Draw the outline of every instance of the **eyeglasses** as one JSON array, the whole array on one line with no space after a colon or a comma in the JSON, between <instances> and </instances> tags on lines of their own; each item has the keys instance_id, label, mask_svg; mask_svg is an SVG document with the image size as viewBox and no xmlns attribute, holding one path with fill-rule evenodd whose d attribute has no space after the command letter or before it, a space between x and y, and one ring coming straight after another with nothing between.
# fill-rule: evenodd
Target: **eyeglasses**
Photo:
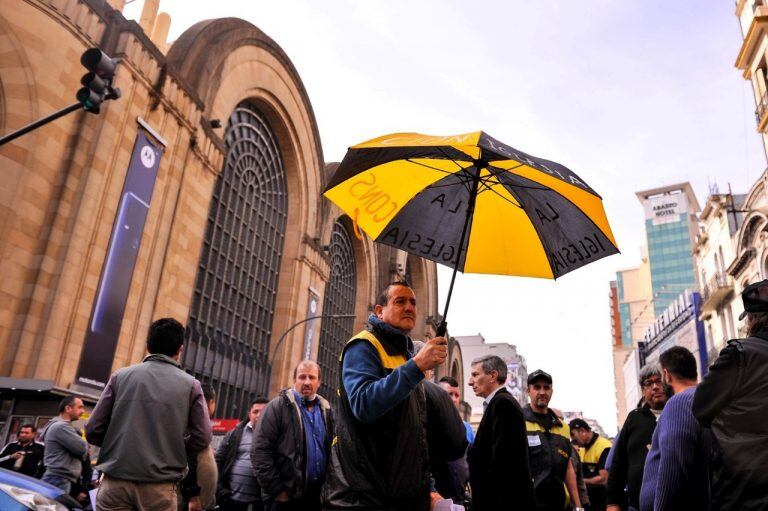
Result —
<instances>
[{"instance_id":1,"label":"eyeglasses","mask_svg":"<svg viewBox=\"0 0 768 511\"><path fill-rule=\"evenodd\" d=\"M645 388L649 388L653 386L653 385L657 385L662 386L662 382L660 378L654 378L656 379L651 379L643 381L642 383L642 387Z\"/></svg>"}]
</instances>

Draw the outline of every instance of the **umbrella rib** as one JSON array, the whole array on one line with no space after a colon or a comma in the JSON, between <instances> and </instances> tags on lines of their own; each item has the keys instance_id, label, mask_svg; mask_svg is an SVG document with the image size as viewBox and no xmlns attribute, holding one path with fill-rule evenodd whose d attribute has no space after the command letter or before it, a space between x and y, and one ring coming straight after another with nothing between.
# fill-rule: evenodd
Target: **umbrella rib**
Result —
<instances>
[{"instance_id":1,"label":"umbrella rib","mask_svg":"<svg viewBox=\"0 0 768 511\"><path fill-rule=\"evenodd\" d=\"M406 159L404 160L417 165L420 165L433 170L449 175L456 175L456 173L447 171L419 162L413 160L409 158L404 158ZM464 169L460 167L461 170L465 170ZM456 163L455 160L454 163Z\"/></svg>"},{"instance_id":2,"label":"umbrella rib","mask_svg":"<svg viewBox=\"0 0 768 511\"><path fill-rule=\"evenodd\" d=\"M464 168L459 165L461 171L457 172L450 172L430 166L420 162L415 161L409 158L406 158L405 161L418 165L446 174L450 176L457 176L461 180L459 184L466 185L465 188L469 193L471 190L469 185L474 178L467 172L466 168ZM445 185L431 186L434 188L445 186L454 186L454 184L449 185ZM457 161L451 160L452 161L458 165Z\"/></svg>"},{"instance_id":3,"label":"umbrella rib","mask_svg":"<svg viewBox=\"0 0 768 511\"><path fill-rule=\"evenodd\" d=\"M445 157L445 158L450 160L458 166L460 170L464 170L464 166L463 168L457 161L452 158L444 151L442 147L438 146L435 146L438 151L442 153Z\"/></svg>"},{"instance_id":4,"label":"umbrella rib","mask_svg":"<svg viewBox=\"0 0 768 511\"><path fill-rule=\"evenodd\" d=\"M519 164L508 169L505 169L501 167L491 166L487 167L493 176L500 175L504 172L507 172L515 169L516 168L524 166L523 164ZM520 185L512 183L502 183L498 182L504 186L509 186L515 188L529 189L547 191L551 191L551 188L541 185L544 187L536 187L532 186Z\"/></svg>"},{"instance_id":5,"label":"umbrella rib","mask_svg":"<svg viewBox=\"0 0 768 511\"><path fill-rule=\"evenodd\" d=\"M495 190L484 182L482 183L485 187L485 189L478 192L478 194L484 191L489 191L495 194L499 197L513 205L521 209L524 209L520 203L512 201ZM504 187L504 184L497 182L500 186Z\"/></svg>"}]
</instances>

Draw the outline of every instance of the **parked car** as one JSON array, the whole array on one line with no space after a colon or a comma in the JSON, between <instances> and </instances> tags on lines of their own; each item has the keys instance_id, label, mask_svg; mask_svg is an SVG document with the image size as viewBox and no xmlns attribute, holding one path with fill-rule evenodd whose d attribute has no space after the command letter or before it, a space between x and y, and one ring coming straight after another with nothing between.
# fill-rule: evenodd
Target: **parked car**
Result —
<instances>
[{"instance_id":1,"label":"parked car","mask_svg":"<svg viewBox=\"0 0 768 511\"><path fill-rule=\"evenodd\" d=\"M75 511L82 510L81 506L75 500L58 488L42 481L10 470L0 469L0 510L5 511Z\"/></svg>"}]
</instances>

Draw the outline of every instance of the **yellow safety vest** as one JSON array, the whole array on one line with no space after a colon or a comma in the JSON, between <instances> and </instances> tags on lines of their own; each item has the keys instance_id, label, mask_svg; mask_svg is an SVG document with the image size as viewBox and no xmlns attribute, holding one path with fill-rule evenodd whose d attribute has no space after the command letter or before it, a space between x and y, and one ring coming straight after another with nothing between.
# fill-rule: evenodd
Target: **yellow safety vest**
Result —
<instances>
[{"instance_id":1,"label":"yellow safety vest","mask_svg":"<svg viewBox=\"0 0 768 511\"><path fill-rule=\"evenodd\" d=\"M606 449L610 449L612 445L610 441L596 434L596 439L592 445L587 448L581 447L579 450L579 455L583 465L584 478L590 478L599 475L599 462L602 455Z\"/></svg>"},{"instance_id":2,"label":"yellow safety vest","mask_svg":"<svg viewBox=\"0 0 768 511\"><path fill-rule=\"evenodd\" d=\"M561 420L561 425L553 427L549 430L549 434L559 436L565 439L565 443L561 441L562 446L556 446L551 444L546 440L545 435L547 431L537 422L525 420L526 432L528 436L529 450L533 447L531 437L532 436L538 437L538 444L548 449L552 449L568 463L570 463L570 451L566 451L566 446L570 448L570 427ZM564 480L562 481L565 497L565 502L561 505L564 507L568 506L572 500ZM532 461L532 470L537 470L534 466L536 463Z\"/></svg>"},{"instance_id":3,"label":"yellow safety vest","mask_svg":"<svg viewBox=\"0 0 768 511\"><path fill-rule=\"evenodd\" d=\"M351 338L347 343L348 344L356 340L364 339L374 346L385 369L389 373L401 365L405 364L407 360L406 356L402 354L396 355L392 355L388 354L384 347L374 334L366 330L363 330ZM341 362L344 351L343 349L338 360Z\"/></svg>"}]
</instances>

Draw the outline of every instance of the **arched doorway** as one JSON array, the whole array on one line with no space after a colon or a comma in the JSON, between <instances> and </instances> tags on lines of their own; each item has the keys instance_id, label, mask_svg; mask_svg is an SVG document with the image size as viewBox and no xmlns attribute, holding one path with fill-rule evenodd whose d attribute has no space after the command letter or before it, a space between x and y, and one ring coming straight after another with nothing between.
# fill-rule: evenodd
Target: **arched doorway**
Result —
<instances>
[{"instance_id":1,"label":"arched doorway","mask_svg":"<svg viewBox=\"0 0 768 511\"><path fill-rule=\"evenodd\" d=\"M212 198L188 323L188 337L183 366L203 382L211 382L217 393L217 415L225 417L243 417L250 402L257 396L267 396L269 385L268 355L285 233L288 204L284 164L272 129L263 115L251 101L243 101L236 107L229 120L224 139L227 153L223 169L217 180Z\"/></svg>"},{"instance_id":2,"label":"arched doorway","mask_svg":"<svg viewBox=\"0 0 768 511\"><path fill-rule=\"evenodd\" d=\"M353 245L349 232L341 220L336 220L333 226L329 246L329 253L331 261L329 279L326 285L322 311L322 315L354 315L355 309L357 279L356 264ZM319 392L328 399L333 407L339 406L336 390L340 382L339 356L345 343L353 333L354 317L342 318L334 318L324 317L321 324L317 360L322 372L323 383Z\"/></svg>"}]
</instances>

